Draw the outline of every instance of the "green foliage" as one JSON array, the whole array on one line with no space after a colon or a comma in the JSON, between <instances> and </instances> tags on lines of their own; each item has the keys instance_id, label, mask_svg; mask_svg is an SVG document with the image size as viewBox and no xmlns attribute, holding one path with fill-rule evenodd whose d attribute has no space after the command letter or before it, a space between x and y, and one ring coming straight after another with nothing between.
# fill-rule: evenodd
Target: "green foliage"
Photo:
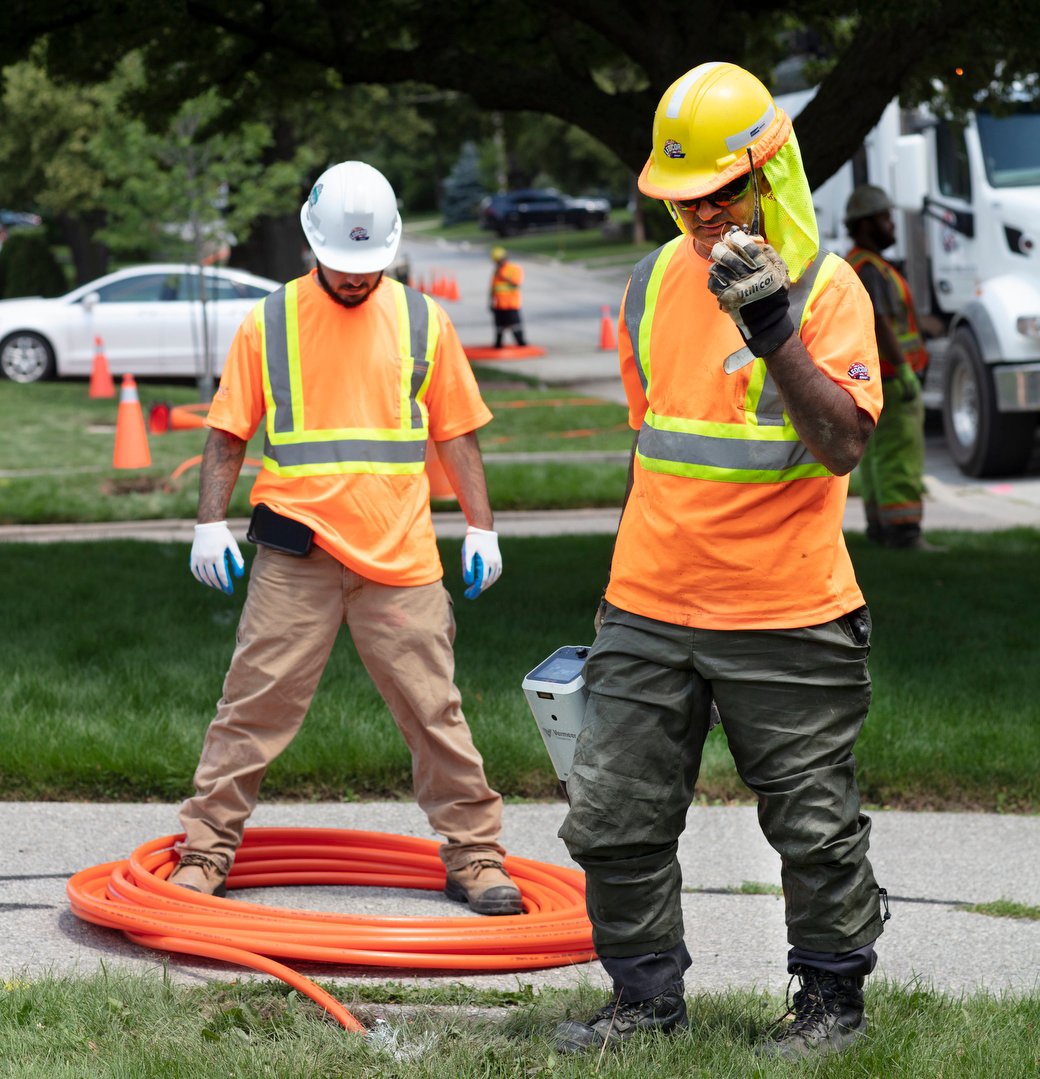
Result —
<instances>
[{"instance_id":1,"label":"green foliage","mask_svg":"<svg viewBox=\"0 0 1040 1079\"><path fill-rule=\"evenodd\" d=\"M463 146L458 159L444 182L443 201L443 219L445 224L449 225L476 219L480 200L486 192L481 182L476 144L469 140Z\"/></svg>"},{"instance_id":2,"label":"green foliage","mask_svg":"<svg viewBox=\"0 0 1040 1079\"><path fill-rule=\"evenodd\" d=\"M0 251L0 298L10 298L32 296L52 297L61 295L68 290L68 282L42 230L12 232Z\"/></svg>"}]
</instances>

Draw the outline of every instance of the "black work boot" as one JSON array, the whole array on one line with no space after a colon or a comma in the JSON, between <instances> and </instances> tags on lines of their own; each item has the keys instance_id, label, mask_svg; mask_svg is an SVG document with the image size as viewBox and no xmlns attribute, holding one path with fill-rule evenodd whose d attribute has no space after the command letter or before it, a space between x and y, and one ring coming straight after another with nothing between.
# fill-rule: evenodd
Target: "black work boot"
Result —
<instances>
[{"instance_id":1,"label":"black work boot","mask_svg":"<svg viewBox=\"0 0 1040 1079\"><path fill-rule=\"evenodd\" d=\"M773 1037L756 1046L756 1055L790 1060L841 1053L866 1032L868 1024L864 1008L863 977L841 976L821 969L799 966L794 970L802 988L795 993L788 1013L794 1018Z\"/></svg>"},{"instance_id":2,"label":"black work boot","mask_svg":"<svg viewBox=\"0 0 1040 1079\"><path fill-rule=\"evenodd\" d=\"M566 1020L558 1025L556 1031L556 1044L558 1051L565 1053L579 1052L588 1049L599 1049L605 1044L617 1045L643 1031L667 1033L688 1027L686 1006L684 996L684 983L680 980L669 987L656 997L639 1002L620 1002L616 997L583 1023L576 1020Z\"/></svg>"}]
</instances>

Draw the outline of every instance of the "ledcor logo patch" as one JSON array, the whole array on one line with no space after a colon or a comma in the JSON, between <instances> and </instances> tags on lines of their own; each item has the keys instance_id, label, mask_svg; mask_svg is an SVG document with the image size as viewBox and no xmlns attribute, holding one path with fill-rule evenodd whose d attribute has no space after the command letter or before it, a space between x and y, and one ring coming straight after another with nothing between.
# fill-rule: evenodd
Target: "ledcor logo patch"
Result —
<instances>
[{"instance_id":1,"label":"ledcor logo patch","mask_svg":"<svg viewBox=\"0 0 1040 1079\"><path fill-rule=\"evenodd\" d=\"M867 366L860 362L855 362L848 370L849 377L857 380L866 381L870 381L870 375Z\"/></svg>"}]
</instances>

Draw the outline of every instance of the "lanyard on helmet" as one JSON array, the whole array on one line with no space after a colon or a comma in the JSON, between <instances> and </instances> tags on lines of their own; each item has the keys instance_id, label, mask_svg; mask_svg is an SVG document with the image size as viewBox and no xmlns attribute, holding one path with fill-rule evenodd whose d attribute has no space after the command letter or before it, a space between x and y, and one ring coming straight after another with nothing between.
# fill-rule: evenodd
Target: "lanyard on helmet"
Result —
<instances>
[{"instance_id":1,"label":"lanyard on helmet","mask_svg":"<svg viewBox=\"0 0 1040 1079\"><path fill-rule=\"evenodd\" d=\"M760 235L760 191L751 148L749 146L746 150L750 167L752 182L754 199L754 211L751 231L751 235Z\"/></svg>"}]
</instances>

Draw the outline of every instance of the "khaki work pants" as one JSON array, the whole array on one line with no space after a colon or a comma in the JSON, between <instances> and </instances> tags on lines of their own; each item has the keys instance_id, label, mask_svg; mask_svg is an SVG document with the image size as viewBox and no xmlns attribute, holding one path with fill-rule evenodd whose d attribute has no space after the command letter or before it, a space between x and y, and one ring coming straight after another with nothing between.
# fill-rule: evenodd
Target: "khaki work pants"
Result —
<instances>
[{"instance_id":1,"label":"khaki work pants","mask_svg":"<svg viewBox=\"0 0 1040 1079\"><path fill-rule=\"evenodd\" d=\"M269 765L292 741L305 717L341 625L347 624L362 662L390 710L412 754L415 797L434 830L446 838L440 854L449 871L488 854L500 857L501 797L487 785L481 757L473 743L454 681L454 621L451 599L441 582L419 587L387 587L356 574L318 547L301 559L258 547L238 628L236 646L215 717L208 730L194 781L197 794L182 805L179 815L186 839L177 848L215 856L230 866Z\"/></svg>"}]
</instances>

